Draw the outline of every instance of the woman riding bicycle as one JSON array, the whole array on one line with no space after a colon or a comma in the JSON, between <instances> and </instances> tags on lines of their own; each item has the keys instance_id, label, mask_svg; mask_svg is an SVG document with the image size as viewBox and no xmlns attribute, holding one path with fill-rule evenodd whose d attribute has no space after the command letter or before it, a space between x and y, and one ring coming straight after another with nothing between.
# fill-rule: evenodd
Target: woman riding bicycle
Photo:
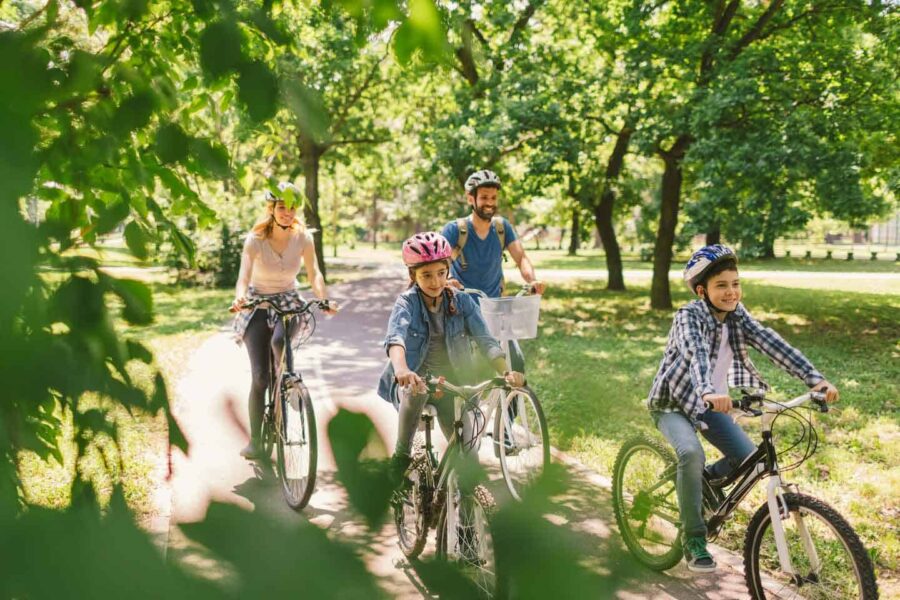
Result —
<instances>
[{"instance_id":1,"label":"woman riding bicycle","mask_svg":"<svg viewBox=\"0 0 900 600\"><path fill-rule=\"evenodd\" d=\"M687 304L676 312L663 359L653 382L647 403L657 427L674 448L678 459L676 487L684 535L685 558L690 570L698 572L714 572L716 564L706 548L706 527L702 514L702 475L705 464L705 455L696 433L698 428L707 440L725 455L707 468L714 479L724 477L757 447L727 413L733 407L728 388L753 388L765 390L769 388L749 358L748 345L758 350L784 370L801 379L815 391L824 391L829 402L838 400L838 392L814 367L806 357L771 329L763 326L752 317L741 302L742 294L737 268L737 257L730 248L718 244L701 248L689 259L684 272L684 282L700 298Z\"/></svg>"},{"instance_id":2,"label":"woman riding bicycle","mask_svg":"<svg viewBox=\"0 0 900 600\"><path fill-rule=\"evenodd\" d=\"M384 370L379 383L378 394L399 409L398 439L392 461L392 476L398 484L410 463L411 447L421 413L426 403L433 403L438 411L438 420L445 435L449 440L453 430L454 415L452 402L436 402L428 396L423 378L426 372L436 376L444 376L450 381L461 384L475 383L484 357L473 352L469 337L474 339L497 373L506 372L505 360L499 344L488 332L476 303L468 294L462 293L447 285L452 247L442 235L432 232L418 233L405 241L402 250L403 261L409 270L410 288L398 297L392 311L384 344L390 360ZM524 375L511 371L505 373L506 380L513 386L524 385ZM464 444L472 439L471 423L464 428Z\"/></svg>"},{"instance_id":3,"label":"woman riding bicycle","mask_svg":"<svg viewBox=\"0 0 900 600\"><path fill-rule=\"evenodd\" d=\"M303 302L297 291L297 277L303 264L315 295L319 300L327 297L325 281L318 267L312 233L296 215L301 192L290 182L282 182L277 185L278 194L265 190L266 211L264 217L253 226L245 241L232 309L238 312L250 297L264 297L268 303L283 309L298 308ZM297 332L299 323L295 318L286 335L282 324L273 310L257 307L251 312L239 312L234 321L233 327L236 339L246 345L251 364L252 377L248 403L251 437L250 442L239 454L248 459L260 458L262 453L259 436L270 369L270 355L280 356L286 338L290 339ZM333 304L327 312L334 315L336 308Z\"/></svg>"}]
</instances>

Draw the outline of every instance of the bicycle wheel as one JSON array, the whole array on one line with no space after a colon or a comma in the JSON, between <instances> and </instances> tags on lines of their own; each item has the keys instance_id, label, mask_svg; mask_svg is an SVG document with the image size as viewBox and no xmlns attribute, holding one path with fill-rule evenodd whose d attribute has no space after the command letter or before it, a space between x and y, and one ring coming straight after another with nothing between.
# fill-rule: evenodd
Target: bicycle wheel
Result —
<instances>
[{"instance_id":1,"label":"bicycle wheel","mask_svg":"<svg viewBox=\"0 0 900 600\"><path fill-rule=\"evenodd\" d=\"M445 500L438 518L436 551L438 559L454 562L465 576L474 583L480 598L496 598L498 589L494 551L490 528L490 521L495 511L495 502L491 493L483 485L477 485L470 495L463 495L459 488L457 474L453 471L447 479Z\"/></svg>"},{"instance_id":2,"label":"bicycle wheel","mask_svg":"<svg viewBox=\"0 0 900 600\"><path fill-rule=\"evenodd\" d=\"M276 415L278 472L282 483L282 490L287 503L293 510L300 510L308 503L315 485L317 460L317 444L316 425L313 407L307 388L300 381L293 381L285 384Z\"/></svg>"},{"instance_id":3,"label":"bicycle wheel","mask_svg":"<svg viewBox=\"0 0 900 600\"><path fill-rule=\"evenodd\" d=\"M666 570L676 565L682 558L681 523L676 491L676 460L672 451L660 441L642 435L625 442L615 461L613 476L613 504L616 520L625 545L640 562L654 570Z\"/></svg>"},{"instance_id":4,"label":"bicycle wheel","mask_svg":"<svg viewBox=\"0 0 900 600\"><path fill-rule=\"evenodd\" d=\"M789 555L796 575L790 576L782 571L776 548L768 505L764 505L756 512L747 529L744 551L745 579L752 596L760 600L768 598L816 600L833 599L877 599L879 594L872 564L867 551L850 525L832 507L817 499L803 494L787 493L784 497L791 517L782 520Z\"/></svg>"},{"instance_id":5,"label":"bicycle wheel","mask_svg":"<svg viewBox=\"0 0 900 600\"><path fill-rule=\"evenodd\" d=\"M412 559L418 557L426 543L429 525L429 511L432 494L428 483L431 479L428 472L432 469L426 456L422 454L415 457L408 475L410 481L403 490L395 492L392 504L394 519L398 534L400 547L406 557Z\"/></svg>"},{"instance_id":6,"label":"bicycle wheel","mask_svg":"<svg viewBox=\"0 0 900 600\"><path fill-rule=\"evenodd\" d=\"M527 387L513 389L503 397L494 419L493 441L505 482L512 496L517 500L521 500L524 492L543 472L550 462L550 450L549 435L545 417L539 401L533 391Z\"/></svg>"}]
</instances>

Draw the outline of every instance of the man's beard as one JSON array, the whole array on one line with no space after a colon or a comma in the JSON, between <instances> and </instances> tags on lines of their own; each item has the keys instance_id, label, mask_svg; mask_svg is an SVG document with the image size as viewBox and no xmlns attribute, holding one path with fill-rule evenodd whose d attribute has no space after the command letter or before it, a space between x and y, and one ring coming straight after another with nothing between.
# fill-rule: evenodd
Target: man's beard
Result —
<instances>
[{"instance_id":1,"label":"man's beard","mask_svg":"<svg viewBox=\"0 0 900 600\"><path fill-rule=\"evenodd\" d=\"M485 209L475 206L474 209L475 214L480 218L484 220L490 220L497 209L490 209L487 212Z\"/></svg>"}]
</instances>

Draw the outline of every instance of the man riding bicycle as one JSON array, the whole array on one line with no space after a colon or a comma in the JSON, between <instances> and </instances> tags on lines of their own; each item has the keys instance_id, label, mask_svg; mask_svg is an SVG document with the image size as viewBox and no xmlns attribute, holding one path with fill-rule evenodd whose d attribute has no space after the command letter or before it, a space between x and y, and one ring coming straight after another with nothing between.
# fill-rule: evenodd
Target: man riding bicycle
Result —
<instances>
[{"instance_id":1,"label":"man riding bicycle","mask_svg":"<svg viewBox=\"0 0 900 600\"><path fill-rule=\"evenodd\" d=\"M504 252L508 251L516 264L525 282L533 285L537 294L543 294L546 286L536 278L535 272L522 244L508 220L496 214L501 183L497 174L489 170L480 170L471 174L465 182L466 201L472 208L471 216L448 222L441 232L453 248L450 285L460 288L474 288L483 292L489 297L494 298L502 296L504 283L502 266ZM509 342L513 370L524 373L524 358L517 342Z\"/></svg>"}]
</instances>

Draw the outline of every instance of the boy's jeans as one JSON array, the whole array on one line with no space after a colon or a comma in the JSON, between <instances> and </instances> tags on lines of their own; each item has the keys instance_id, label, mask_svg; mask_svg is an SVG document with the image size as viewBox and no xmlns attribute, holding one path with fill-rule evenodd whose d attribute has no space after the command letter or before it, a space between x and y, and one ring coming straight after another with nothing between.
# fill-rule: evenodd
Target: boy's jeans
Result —
<instances>
[{"instance_id":1,"label":"boy's jeans","mask_svg":"<svg viewBox=\"0 0 900 600\"><path fill-rule=\"evenodd\" d=\"M674 448L678 461L676 488L685 538L706 536L706 527L702 514L702 474L705 463L705 455L693 425L686 416L679 412L653 413L657 427ZM756 446L738 424L727 414L708 410L697 418L706 423L709 428L702 432L705 438L725 456L708 469L715 478L725 476L756 450Z\"/></svg>"}]
</instances>

